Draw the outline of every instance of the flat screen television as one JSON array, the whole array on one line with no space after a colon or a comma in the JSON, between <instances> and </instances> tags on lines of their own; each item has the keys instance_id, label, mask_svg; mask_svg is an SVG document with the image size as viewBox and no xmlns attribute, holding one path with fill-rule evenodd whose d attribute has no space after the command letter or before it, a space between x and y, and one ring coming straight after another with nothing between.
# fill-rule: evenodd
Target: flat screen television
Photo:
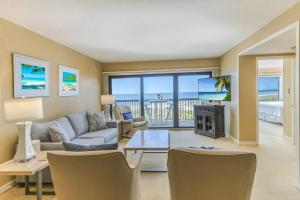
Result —
<instances>
[{"instance_id":1,"label":"flat screen television","mask_svg":"<svg viewBox=\"0 0 300 200\"><path fill-rule=\"evenodd\" d=\"M200 100L222 101L231 101L231 80L230 76L219 76L221 77L216 77L199 79L198 82L198 95Z\"/></svg>"}]
</instances>

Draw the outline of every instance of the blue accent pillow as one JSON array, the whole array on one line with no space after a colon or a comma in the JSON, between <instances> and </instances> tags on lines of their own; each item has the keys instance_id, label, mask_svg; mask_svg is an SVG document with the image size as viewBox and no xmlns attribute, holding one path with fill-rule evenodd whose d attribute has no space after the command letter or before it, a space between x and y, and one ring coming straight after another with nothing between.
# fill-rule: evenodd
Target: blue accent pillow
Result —
<instances>
[{"instance_id":1,"label":"blue accent pillow","mask_svg":"<svg viewBox=\"0 0 300 200\"><path fill-rule=\"evenodd\" d=\"M122 113L124 120L132 120L133 118L132 113L130 112L126 112L128 113Z\"/></svg>"}]
</instances>

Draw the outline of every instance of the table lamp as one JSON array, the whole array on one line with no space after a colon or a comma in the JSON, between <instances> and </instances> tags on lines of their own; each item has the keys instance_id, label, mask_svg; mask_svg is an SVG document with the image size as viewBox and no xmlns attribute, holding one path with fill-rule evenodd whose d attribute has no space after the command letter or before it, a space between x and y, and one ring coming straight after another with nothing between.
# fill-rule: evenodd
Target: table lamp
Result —
<instances>
[{"instance_id":1,"label":"table lamp","mask_svg":"<svg viewBox=\"0 0 300 200\"><path fill-rule=\"evenodd\" d=\"M104 105L105 107L105 119L107 120L111 120L110 111L110 105L112 105L114 103L115 99L116 98L112 95L101 95L101 105Z\"/></svg>"},{"instance_id":2,"label":"table lamp","mask_svg":"<svg viewBox=\"0 0 300 200\"><path fill-rule=\"evenodd\" d=\"M4 110L5 118L7 122L15 122L17 126L19 132L18 145L16 153L13 159L20 162L24 162L33 158L36 154L31 141L31 130L32 120L39 119L43 118L43 109L42 98L24 98L20 99L13 99L4 101Z\"/></svg>"}]
</instances>

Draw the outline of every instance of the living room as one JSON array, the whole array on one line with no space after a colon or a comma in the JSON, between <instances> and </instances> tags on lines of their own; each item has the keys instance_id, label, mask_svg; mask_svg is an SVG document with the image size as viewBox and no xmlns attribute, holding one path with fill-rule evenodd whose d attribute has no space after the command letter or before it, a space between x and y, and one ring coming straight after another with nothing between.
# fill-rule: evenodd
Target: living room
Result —
<instances>
[{"instance_id":1,"label":"living room","mask_svg":"<svg viewBox=\"0 0 300 200\"><path fill-rule=\"evenodd\" d=\"M299 36L300 2L295 0L234 1L230 0L205 2L201 1L129 1L49 1L41 2L33 0L25 1L6 0L0 2L0 83L1 87L0 126L0 199L193 199L253 199L257 200L280 199L300 199L300 192L299 103ZM263 134L259 134L257 92L257 58L264 56L262 52L252 53L267 43L282 45L276 38L293 29L296 44L290 47L288 54L295 60L293 123L291 136L274 136L272 129L266 129ZM216 121L222 123L220 135L204 136L198 128L194 107L223 108L221 119ZM223 81L221 99L216 100L207 96L208 89L202 85L218 79ZM232 155L246 157L243 163L236 160L222 161L219 156L224 156L224 160L232 159ZM68 133L62 138L57 138L55 134L60 131ZM267 53L286 55L287 51ZM56 121L57 127L44 124ZM225 88L227 76L231 87ZM200 161L210 155L212 160ZM126 182L120 178L126 172ZM107 155L112 156L113 160L107 160ZM202 177L205 181L198 180L194 177ZM48 180L50 171L53 180ZM28 152L25 147L35 150ZM66 142L53 142L62 139ZM134 123L132 118L138 118ZM237 184L240 189L234 188Z\"/></svg>"}]
</instances>

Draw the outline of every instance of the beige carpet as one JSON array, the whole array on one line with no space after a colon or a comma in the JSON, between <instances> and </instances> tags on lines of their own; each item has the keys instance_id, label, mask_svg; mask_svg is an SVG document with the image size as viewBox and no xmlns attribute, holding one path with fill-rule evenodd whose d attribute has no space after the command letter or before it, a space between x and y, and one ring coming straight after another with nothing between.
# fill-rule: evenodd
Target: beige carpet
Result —
<instances>
[{"instance_id":1,"label":"beige carpet","mask_svg":"<svg viewBox=\"0 0 300 200\"><path fill-rule=\"evenodd\" d=\"M258 165L252 197L253 200L300 200L300 191L296 189L294 185L296 182L296 148L287 140L277 135L268 134L268 127L260 135L260 147L256 146L240 147L229 140L224 138L216 140L202 136L193 134L193 131L171 131L171 142L173 147L177 147L200 146L205 145L212 146L216 146L228 149L235 149L251 151L256 153L258 158ZM142 174L142 200L169 200L169 195L168 180L167 173L151 173L147 172ZM36 199L35 196L23 196L23 188L15 187L0 196L0 200L6 200L10 199L19 200L31 200ZM150 155L150 157L146 158L144 165L149 166L147 162L151 164L151 166L163 166L164 162L160 156L156 157ZM55 199L55 196L44 196L45 200ZM121 146L125 144L127 140L122 140Z\"/></svg>"}]
</instances>

